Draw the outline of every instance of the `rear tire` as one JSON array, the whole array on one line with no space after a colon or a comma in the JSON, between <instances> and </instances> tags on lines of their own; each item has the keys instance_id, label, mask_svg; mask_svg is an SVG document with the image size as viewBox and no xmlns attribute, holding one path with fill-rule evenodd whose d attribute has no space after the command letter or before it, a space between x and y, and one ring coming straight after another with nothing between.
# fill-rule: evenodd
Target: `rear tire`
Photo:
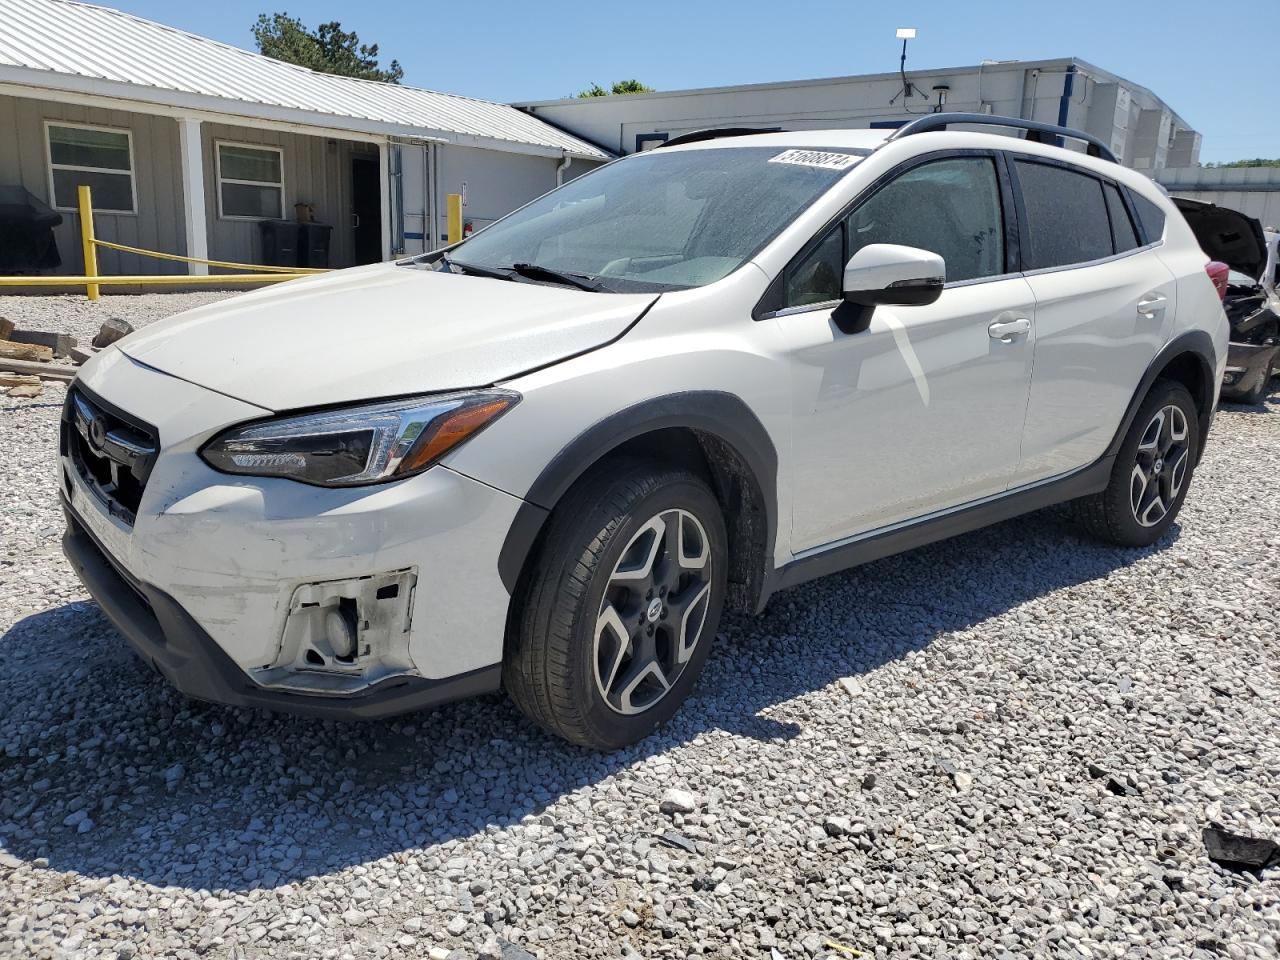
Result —
<instances>
[{"instance_id":1,"label":"rear tire","mask_svg":"<svg viewBox=\"0 0 1280 960\"><path fill-rule=\"evenodd\" d=\"M1100 493L1072 502L1073 516L1096 538L1126 547L1145 547L1159 540L1174 522L1189 489L1200 448L1199 421L1195 401L1182 383L1160 379L1152 385L1120 447L1107 488Z\"/></svg>"},{"instance_id":2,"label":"rear tire","mask_svg":"<svg viewBox=\"0 0 1280 960\"><path fill-rule=\"evenodd\" d=\"M718 627L726 588L727 536L718 502L704 480L687 469L644 459L620 458L599 464L580 480L553 512L518 599L503 674L504 685L513 702L535 723L570 742L593 749L612 750L640 741L674 714L697 682Z\"/></svg>"}]
</instances>

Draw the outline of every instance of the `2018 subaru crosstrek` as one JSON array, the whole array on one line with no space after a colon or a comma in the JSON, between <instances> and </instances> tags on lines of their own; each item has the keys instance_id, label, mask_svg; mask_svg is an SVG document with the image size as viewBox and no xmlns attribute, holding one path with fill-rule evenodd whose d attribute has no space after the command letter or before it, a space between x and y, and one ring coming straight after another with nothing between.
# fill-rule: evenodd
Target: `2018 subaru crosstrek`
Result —
<instances>
[{"instance_id":1,"label":"2018 subaru crosstrek","mask_svg":"<svg viewBox=\"0 0 1280 960\"><path fill-rule=\"evenodd\" d=\"M535 722L573 742L604 749L636 741L670 716L697 682L725 605L758 611L779 588L1047 505L1072 500L1087 528L1116 544L1150 545L1170 528L1186 495L1210 425L1226 355L1227 324L1195 237L1157 186L1111 161L1087 135L1089 154L1057 146L1032 123L1026 140L978 129L944 130L945 114L895 132L841 130L698 137L617 161L564 185L442 253L300 280L176 316L128 337L84 366L68 395L61 440L68 554L91 593L136 649L179 689L201 699L343 717L382 716L502 687Z\"/></svg>"}]
</instances>

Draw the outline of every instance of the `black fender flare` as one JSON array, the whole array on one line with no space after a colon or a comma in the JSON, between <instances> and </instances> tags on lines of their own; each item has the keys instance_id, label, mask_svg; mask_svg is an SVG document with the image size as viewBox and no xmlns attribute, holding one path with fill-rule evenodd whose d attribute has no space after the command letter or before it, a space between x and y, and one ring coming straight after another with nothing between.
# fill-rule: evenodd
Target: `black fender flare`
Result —
<instances>
[{"instance_id":1,"label":"black fender flare","mask_svg":"<svg viewBox=\"0 0 1280 960\"><path fill-rule=\"evenodd\" d=\"M579 434L554 456L529 488L505 538L498 560L499 575L509 594L514 594L520 574L550 512L573 485L592 465L630 440L663 429L684 428L712 436L733 449L753 475L764 510L765 574L772 566L772 555L777 529L777 452L765 426L739 396L719 391L687 391L653 398L606 416Z\"/></svg>"},{"instance_id":2,"label":"black fender flare","mask_svg":"<svg viewBox=\"0 0 1280 960\"><path fill-rule=\"evenodd\" d=\"M1129 404L1113 439L1104 453L1104 457L1116 457L1139 409L1155 381L1175 358L1188 353L1198 359L1202 394L1206 401L1199 417L1201 439L1198 454L1202 456L1214 412L1216 353L1210 333L1203 330L1192 330L1183 333L1168 342L1157 354L1148 366Z\"/></svg>"}]
</instances>

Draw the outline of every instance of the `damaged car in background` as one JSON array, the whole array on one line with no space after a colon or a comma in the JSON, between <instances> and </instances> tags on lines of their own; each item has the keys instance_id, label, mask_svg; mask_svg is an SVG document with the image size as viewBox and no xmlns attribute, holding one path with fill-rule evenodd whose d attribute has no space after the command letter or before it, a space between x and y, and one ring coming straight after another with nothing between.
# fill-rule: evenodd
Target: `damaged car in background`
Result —
<instances>
[{"instance_id":1,"label":"damaged car in background","mask_svg":"<svg viewBox=\"0 0 1280 960\"><path fill-rule=\"evenodd\" d=\"M1206 255L1225 266L1217 279L1231 331L1227 365L1221 389L1223 398L1258 405L1269 395L1272 375L1280 363L1280 296L1277 292L1280 269L1277 254L1280 234L1264 230L1258 220L1243 213L1198 200L1174 197L1173 202L1183 214Z\"/></svg>"}]
</instances>

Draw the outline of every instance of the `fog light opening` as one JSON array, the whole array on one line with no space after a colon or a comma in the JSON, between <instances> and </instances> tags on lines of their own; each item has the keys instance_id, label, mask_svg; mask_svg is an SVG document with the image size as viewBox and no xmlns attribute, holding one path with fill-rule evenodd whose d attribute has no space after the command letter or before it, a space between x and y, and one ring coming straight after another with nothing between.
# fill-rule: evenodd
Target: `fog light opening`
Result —
<instances>
[{"instance_id":1,"label":"fog light opening","mask_svg":"<svg viewBox=\"0 0 1280 960\"><path fill-rule=\"evenodd\" d=\"M261 685L315 693L352 693L392 676L418 673L408 651L417 570L410 568L348 579L301 584L294 589L276 660L254 674Z\"/></svg>"},{"instance_id":2,"label":"fog light opening","mask_svg":"<svg viewBox=\"0 0 1280 960\"><path fill-rule=\"evenodd\" d=\"M353 663L358 646L359 626L355 599L345 597L340 599L338 605L329 609L325 616L325 627L330 649L335 659L344 663Z\"/></svg>"}]
</instances>

